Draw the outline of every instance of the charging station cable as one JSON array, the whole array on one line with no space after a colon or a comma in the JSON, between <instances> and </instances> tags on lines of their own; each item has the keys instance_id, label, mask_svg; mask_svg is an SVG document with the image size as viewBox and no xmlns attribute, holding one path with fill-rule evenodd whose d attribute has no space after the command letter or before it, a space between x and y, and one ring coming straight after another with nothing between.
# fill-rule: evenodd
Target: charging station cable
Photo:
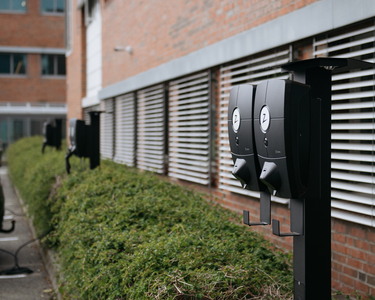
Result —
<instances>
[{"instance_id":1,"label":"charging station cable","mask_svg":"<svg viewBox=\"0 0 375 300\"><path fill-rule=\"evenodd\" d=\"M14 254L6 250L0 248L0 252L1 251L10 255L14 257L15 266L13 268L2 271L0 271L0 275L11 275L27 273L30 274L34 272L30 269L25 267L20 267L18 264L18 259L17 254L18 256L19 251L27 245L40 239L48 235L52 230L52 228L45 233L31 240L26 242L19 247Z\"/></svg>"}]
</instances>

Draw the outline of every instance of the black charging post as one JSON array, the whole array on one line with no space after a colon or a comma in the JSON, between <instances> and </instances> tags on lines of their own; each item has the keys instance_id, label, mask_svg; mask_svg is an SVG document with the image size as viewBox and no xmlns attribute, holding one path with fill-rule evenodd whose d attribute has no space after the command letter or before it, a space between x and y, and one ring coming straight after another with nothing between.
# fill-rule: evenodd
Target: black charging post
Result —
<instances>
[{"instance_id":1,"label":"black charging post","mask_svg":"<svg viewBox=\"0 0 375 300\"><path fill-rule=\"evenodd\" d=\"M311 86L311 124L310 157L307 192L301 199L291 201L291 225L299 215L292 216L293 206L298 206L302 208L304 218L304 234L293 237L294 271L294 300L330 299L331 291L331 93L331 72L337 69L346 70L373 67L371 63L351 59L331 58L317 58L308 60L289 63L282 66L283 71L293 71L295 81Z\"/></svg>"},{"instance_id":2,"label":"black charging post","mask_svg":"<svg viewBox=\"0 0 375 300\"><path fill-rule=\"evenodd\" d=\"M51 122L45 122L43 125L43 130L44 138L42 148L42 153L44 153L45 147L48 146L56 147L57 150L61 150L62 130L62 119L55 119L54 122L50 123Z\"/></svg>"},{"instance_id":3,"label":"black charging post","mask_svg":"<svg viewBox=\"0 0 375 300\"><path fill-rule=\"evenodd\" d=\"M55 134L54 136L55 146L57 150L61 150L62 131L62 119L55 119Z\"/></svg>"},{"instance_id":4,"label":"black charging post","mask_svg":"<svg viewBox=\"0 0 375 300\"><path fill-rule=\"evenodd\" d=\"M89 112L90 118L90 123L89 132L90 130L89 139L89 147L90 165L90 169L93 169L100 165L100 113L102 112L96 111L91 111L93 112Z\"/></svg>"}]
</instances>

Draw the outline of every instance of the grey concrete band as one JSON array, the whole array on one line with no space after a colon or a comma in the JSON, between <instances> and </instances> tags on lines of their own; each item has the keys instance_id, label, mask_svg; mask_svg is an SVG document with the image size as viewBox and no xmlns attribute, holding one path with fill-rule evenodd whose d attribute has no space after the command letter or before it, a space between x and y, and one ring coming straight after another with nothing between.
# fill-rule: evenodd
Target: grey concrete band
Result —
<instances>
[{"instance_id":1,"label":"grey concrete band","mask_svg":"<svg viewBox=\"0 0 375 300\"><path fill-rule=\"evenodd\" d=\"M0 53L16 53L35 54L59 54L64 55L65 53L65 48L49 48L33 47L29 47L9 46L0 46Z\"/></svg>"}]
</instances>

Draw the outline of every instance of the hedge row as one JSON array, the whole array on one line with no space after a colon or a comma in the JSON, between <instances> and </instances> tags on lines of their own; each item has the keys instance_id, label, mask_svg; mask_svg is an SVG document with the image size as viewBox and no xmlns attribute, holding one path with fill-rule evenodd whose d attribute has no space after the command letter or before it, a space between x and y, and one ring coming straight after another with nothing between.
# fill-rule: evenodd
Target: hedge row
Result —
<instances>
[{"instance_id":1,"label":"hedge row","mask_svg":"<svg viewBox=\"0 0 375 300\"><path fill-rule=\"evenodd\" d=\"M237 215L203 199L196 192L169 182L150 173L143 172L107 161L101 161L101 167L92 171L83 169L76 158L72 167L73 172L68 176L64 173L64 152L50 151L41 156L42 138L25 138L9 147L7 155L11 178L26 201L36 226L42 231L53 228L48 241L57 248L60 256L64 281L61 290L66 299L291 299L292 279L290 254L274 251L267 241L244 226L236 225L233 220L240 222Z\"/></svg>"}]
</instances>

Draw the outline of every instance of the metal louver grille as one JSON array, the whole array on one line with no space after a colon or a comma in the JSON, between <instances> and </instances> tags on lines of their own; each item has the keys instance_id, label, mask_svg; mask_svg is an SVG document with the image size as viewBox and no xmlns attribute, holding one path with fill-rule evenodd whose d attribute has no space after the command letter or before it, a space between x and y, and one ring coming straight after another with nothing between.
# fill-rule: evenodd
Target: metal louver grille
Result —
<instances>
[{"instance_id":1,"label":"metal louver grille","mask_svg":"<svg viewBox=\"0 0 375 300\"><path fill-rule=\"evenodd\" d=\"M264 69L271 66L275 66L286 63L290 61L290 54L289 47L285 47L271 54L266 54L262 56L255 57L239 63L233 63L222 67L220 71L220 171L219 188L225 190L237 193L251 196L259 198L259 192L248 191L242 188L239 181L235 179L231 173L233 169L233 164L228 137L227 123L228 105L230 89L234 86L247 83L255 85L263 81L271 78L288 79L290 73L281 73L281 68L271 69ZM282 203L287 203L288 200L272 196L272 200Z\"/></svg>"},{"instance_id":2,"label":"metal louver grille","mask_svg":"<svg viewBox=\"0 0 375 300\"><path fill-rule=\"evenodd\" d=\"M93 105L95 106L88 107L83 109L84 119L86 125L90 125L90 121L91 123L89 112L94 111L100 111L100 105Z\"/></svg>"},{"instance_id":3,"label":"metal louver grille","mask_svg":"<svg viewBox=\"0 0 375 300\"><path fill-rule=\"evenodd\" d=\"M137 92L137 113L138 117L137 140L137 167L141 169L153 171L159 173L164 174L165 137L165 106L164 85L160 84Z\"/></svg>"},{"instance_id":4,"label":"metal louver grille","mask_svg":"<svg viewBox=\"0 0 375 300\"><path fill-rule=\"evenodd\" d=\"M113 144L114 138L113 140L114 120L114 112L113 99L108 99L101 102L102 107L103 112L100 117L101 118L100 125L100 151L102 158L111 159L113 158Z\"/></svg>"},{"instance_id":5,"label":"metal louver grille","mask_svg":"<svg viewBox=\"0 0 375 300\"><path fill-rule=\"evenodd\" d=\"M116 139L115 148L114 162L119 163L125 164L132 167L135 165L135 154L136 120L135 101L135 97L134 93L131 93L118 97L115 100L116 120L115 141Z\"/></svg>"},{"instance_id":6,"label":"metal louver grille","mask_svg":"<svg viewBox=\"0 0 375 300\"><path fill-rule=\"evenodd\" d=\"M341 219L375 227L374 196L374 187L375 179L373 175L374 171L374 130L375 126L374 121L374 69L366 69L343 72L332 76L332 155L331 171L332 187L332 216ZM352 58L374 62L375 42L375 26L368 26L336 34L318 36L314 42L315 57L323 56L343 58Z\"/></svg>"},{"instance_id":7,"label":"metal louver grille","mask_svg":"<svg viewBox=\"0 0 375 300\"><path fill-rule=\"evenodd\" d=\"M210 181L210 113L209 72L204 72L199 74L191 76L178 80L170 82L169 91L169 176L205 185L209 185Z\"/></svg>"}]
</instances>

